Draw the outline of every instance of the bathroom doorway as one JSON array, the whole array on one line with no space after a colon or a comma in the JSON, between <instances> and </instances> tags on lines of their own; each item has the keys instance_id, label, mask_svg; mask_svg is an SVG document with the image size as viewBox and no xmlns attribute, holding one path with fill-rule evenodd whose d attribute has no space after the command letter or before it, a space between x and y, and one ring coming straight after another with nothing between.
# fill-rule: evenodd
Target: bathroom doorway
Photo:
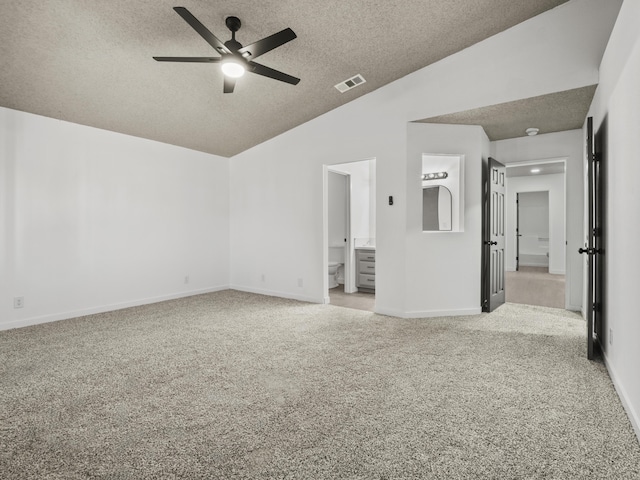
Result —
<instances>
[{"instance_id":1,"label":"bathroom doorway","mask_svg":"<svg viewBox=\"0 0 640 480\"><path fill-rule=\"evenodd\" d=\"M565 161L561 160L521 164L507 164L507 231L505 289L507 302L566 309L566 252Z\"/></svg>"},{"instance_id":2,"label":"bathroom doorway","mask_svg":"<svg viewBox=\"0 0 640 480\"><path fill-rule=\"evenodd\" d=\"M375 300L375 195L376 190L375 159L324 166L325 193L324 206L324 239L323 270L325 274L325 303L357 309L373 311Z\"/></svg>"}]
</instances>

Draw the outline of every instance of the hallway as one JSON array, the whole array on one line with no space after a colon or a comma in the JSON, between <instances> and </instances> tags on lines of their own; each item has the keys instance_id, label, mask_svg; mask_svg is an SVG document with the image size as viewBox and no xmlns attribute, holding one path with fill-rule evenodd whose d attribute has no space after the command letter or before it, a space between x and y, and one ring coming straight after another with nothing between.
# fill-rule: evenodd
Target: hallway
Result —
<instances>
[{"instance_id":1,"label":"hallway","mask_svg":"<svg viewBox=\"0 0 640 480\"><path fill-rule=\"evenodd\" d=\"M519 271L509 271L505 272L505 286L506 302L541 306L564 309L565 307L565 275L550 274L547 267L528 267L522 266Z\"/></svg>"}]
</instances>

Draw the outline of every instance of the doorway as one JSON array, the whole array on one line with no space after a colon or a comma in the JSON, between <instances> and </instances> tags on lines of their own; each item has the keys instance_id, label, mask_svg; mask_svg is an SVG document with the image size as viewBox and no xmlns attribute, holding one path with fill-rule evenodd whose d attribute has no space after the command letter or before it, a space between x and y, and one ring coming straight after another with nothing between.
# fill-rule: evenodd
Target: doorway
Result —
<instances>
[{"instance_id":1,"label":"doorway","mask_svg":"<svg viewBox=\"0 0 640 480\"><path fill-rule=\"evenodd\" d=\"M565 160L554 161L530 162L523 164L507 164L507 257L505 279L506 301L516 303L566 309L566 273Z\"/></svg>"},{"instance_id":2,"label":"doorway","mask_svg":"<svg viewBox=\"0 0 640 480\"><path fill-rule=\"evenodd\" d=\"M375 196L376 192L375 159L324 166L325 191L324 206L325 217L324 226L324 246L325 302L338 306L373 311L375 304L375 215L376 211ZM361 288L363 278L368 282L367 288ZM367 268L367 273L359 272L360 268ZM366 258L362 252L367 252Z\"/></svg>"}]
</instances>

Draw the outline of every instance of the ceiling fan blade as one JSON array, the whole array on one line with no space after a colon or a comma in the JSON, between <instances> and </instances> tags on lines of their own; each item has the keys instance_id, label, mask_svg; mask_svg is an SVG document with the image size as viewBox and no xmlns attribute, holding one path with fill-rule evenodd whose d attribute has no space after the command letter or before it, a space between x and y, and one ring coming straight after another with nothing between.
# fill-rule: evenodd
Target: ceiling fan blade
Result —
<instances>
[{"instance_id":1,"label":"ceiling fan blade","mask_svg":"<svg viewBox=\"0 0 640 480\"><path fill-rule=\"evenodd\" d=\"M294 85L297 85L300 81L300 79L289 75L279 71L251 61L248 64L248 71L260 75Z\"/></svg>"},{"instance_id":2,"label":"ceiling fan blade","mask_svg":"<svg viewBox=\"0 0 640 480\"><path fill-rule=\"evenodd\" d=\"M278 47L298 37L290 28L287 28L270 36L266 37L240 49L239 52L248 60L253 59Z\"/></svg>"},{"instance_id":3,"label":"ceiling fan blade","mask_svg":"<svg viewBox=\"0 0 640 480\"><path fill-rule=\"evenodd\" d=\"M237 79L228 77L225 74L224 79L224 87L223 92L226 93L233 93L236 82L236 80Z\"/></svg>"},{"instance_id":4,"label":"ceiling fan blade","mask_svg":"<svg viewBox=\"0 0 640 480\"><path fill-rule=\"evenodd\" d=\"M215 49L222 54L223 53L231 53L229 49L195 17L184 7L174 7L174 10L206 41Z\"/></svg>"},{"instance_id":5,"label":"ceiling fan blade","mask_svg":"<svg viewBox=\"0 0 640 480\"><path fill-rule=\"evenodd\" d=\"M165 62L186 62L207 63L216 63L220 62L221 58L205 57L153 57L156 61Z\"/></svg>"}]
</instances>

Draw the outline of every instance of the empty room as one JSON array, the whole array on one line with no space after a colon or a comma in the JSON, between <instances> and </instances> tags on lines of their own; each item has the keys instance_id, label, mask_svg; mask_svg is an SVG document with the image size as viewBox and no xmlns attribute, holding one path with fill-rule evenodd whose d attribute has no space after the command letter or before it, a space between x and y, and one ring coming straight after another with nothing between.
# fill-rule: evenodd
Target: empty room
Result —
<instances>
[{"instance_id":1,"label":"empty room","mask_svg":"<svg viewBox=\"0 0 640 480\"><path fill-rule=\"evenodd\" d=\"M640 144L640 2L636 0L532 0L337 2L130 1L1 1L0 24L0 479L158 478L265 479L640 478L640 325L636 297L640 289L639 212ZM511 279L528 268L562 284L520 283L517 293Z\"/></svg>"}]
</instances>

